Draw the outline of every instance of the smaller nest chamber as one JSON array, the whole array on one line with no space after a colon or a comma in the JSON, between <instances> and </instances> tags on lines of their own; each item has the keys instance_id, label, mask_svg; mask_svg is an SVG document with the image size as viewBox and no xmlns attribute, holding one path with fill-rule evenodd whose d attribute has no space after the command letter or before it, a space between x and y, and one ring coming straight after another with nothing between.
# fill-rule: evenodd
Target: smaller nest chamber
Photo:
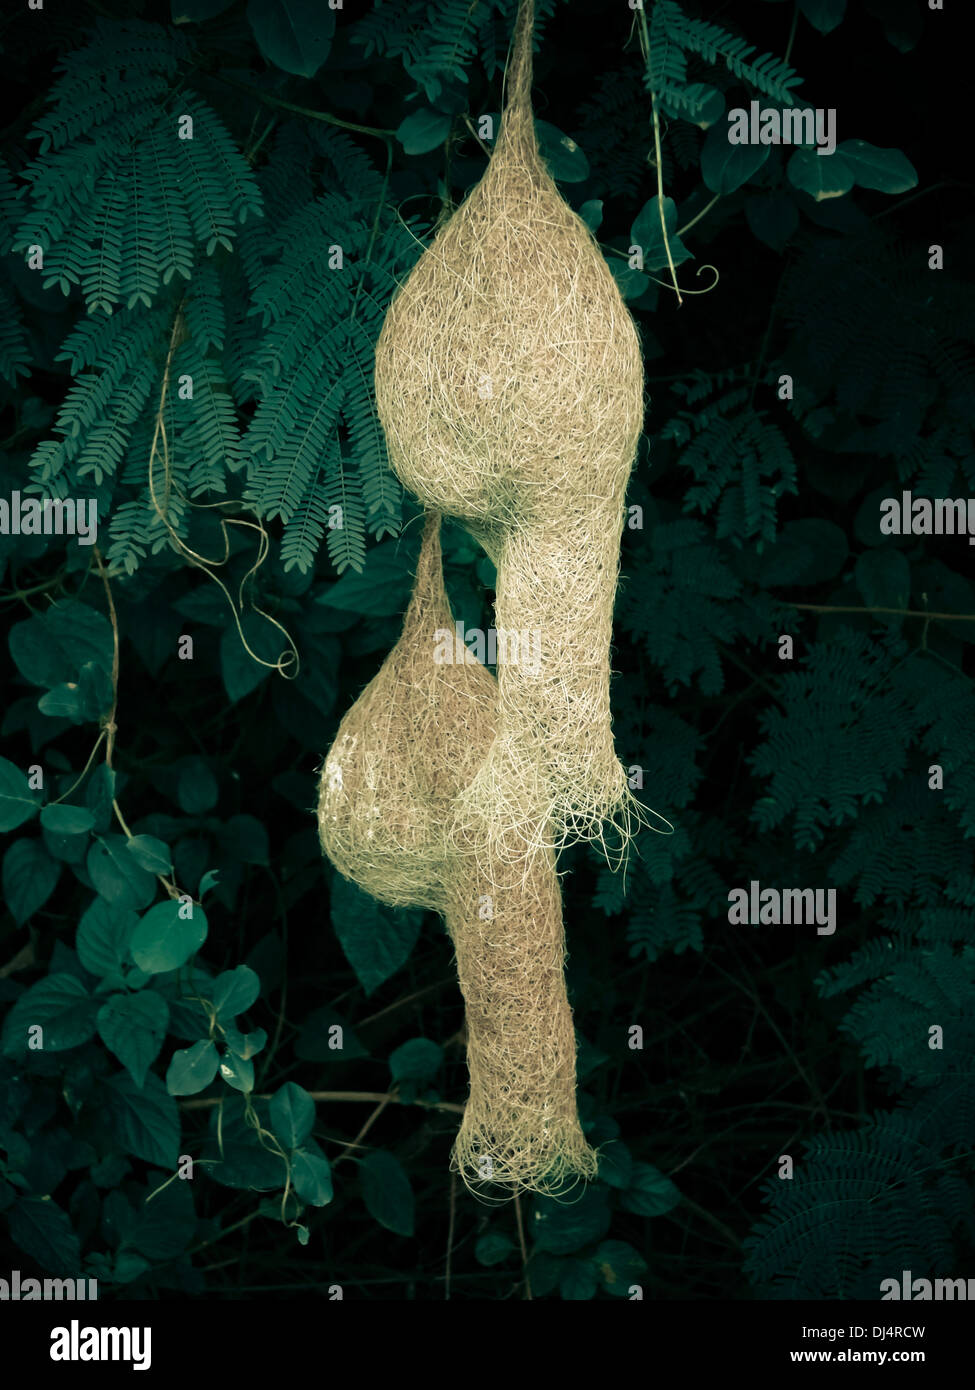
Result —
<instances>
[{"instance_id":1,"label":"smaller nest chamber","mask_svg":"<svg viewBox=\"0 0 975 1390\"><path fill-rule=\"evenodd\" d=\"M382 902L395 907L445 908L443 878L452 855L450 832L454 797L474 776L491 745L495 731L496 683L488 670L458 642L453 663L434 661L438 630L455 631L443 581L438 514L426 518L413 591L400 636L378 672L343 718L320 776L318 819L321 846L339 872Z\"/></svg>"}]
</instances>

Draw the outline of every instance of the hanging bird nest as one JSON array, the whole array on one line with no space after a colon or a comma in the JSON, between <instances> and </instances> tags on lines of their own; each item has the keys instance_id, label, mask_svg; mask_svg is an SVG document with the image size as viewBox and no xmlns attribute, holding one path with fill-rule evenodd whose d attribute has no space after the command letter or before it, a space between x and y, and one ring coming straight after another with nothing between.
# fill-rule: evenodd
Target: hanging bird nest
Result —
<instances>
[{"instance_id":1,"label":"hanging bird nest","mask_svg":"<svg viewBox=\"0 0 975 1390\"><path fill-rule=\"evenodd\" d=\"M483 870L508 857L527 875L534 853L581 839L603 838L605 821L614 821L624 845L641 813L613 747L609 697L611 624L627 483L643 421L643 372L638 335L612 274L587 226L563 199L539 156L530 101L533 5L524 0L518 15L501 131L484 177L423 253L390 305L376 348L376 401L394 471L426 505L459 519L482 544L497 566L496 625L499 635L497 730L489 755L459 798L457 833L469 839L486 824Z\"/></svg>"},{"instance_id":2,"label":"hanging bird nest","mask_svg":"<svg viewBox=\"0 0 975 1390\"><path fill-rule=\"evenodd\" d=\"M451 1162L469 1186L490 1183L539 1191L562 1188L566 1178L593 1176L597 1159L582 1134L576 1106L575 1038L564 978L564 936L559 883L552 853L539 857L522 883L504 887L501 873L484 872L484 856L462 846L452 837L452 808L457 795L487 757L495 735L497 687L492 675L458 642L449 647L453 661L437 661L456 628L443 584L438 515L426 521L413 593L400 637L381 669L343 719L321 772L318 815L321 844L335 867L364 890L389 905L431 907L443 914L456 952L459 981L465 1004L470 1093Z\"/></svg>"}]
</instances>

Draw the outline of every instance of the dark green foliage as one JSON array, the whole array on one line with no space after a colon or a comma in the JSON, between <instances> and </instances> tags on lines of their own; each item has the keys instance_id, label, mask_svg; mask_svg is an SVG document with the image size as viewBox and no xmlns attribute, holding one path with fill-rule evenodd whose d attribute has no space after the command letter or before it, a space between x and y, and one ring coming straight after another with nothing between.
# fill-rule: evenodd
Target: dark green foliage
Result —
<instances>
[{"instance_id":1,"label":"dark green foliage","mask_svg":"<svg viewBox=\"0 0 975 1390\"><path fill-rule=\"evenodd\" d=\"M724 64L738 79L777 101L787 104L792 100L793 90L802 80L787 64L767 53L757 53L755 45L719 26L689 16L675 0L657 0L652 9L650 55L648 66L648 85L659 94L670 98L691 114L697 114L696 104L687 100L685 84L685 52L700 54L709 64Z\"/></svg>"},{"instance_id":2,"label":"dark green foliage","mask_svg":"<svg viewBox=\"0 0 975 1390\"><path fill-rule=\"evenodd\" d=\"M57 534L0 534L0 603L7 616L0 794L3 906L0 930L0 1266L98 1278L102 1297L241 1297L346 1288L349 1298L442 1298L448 1237L453 1298L562 1298L877 1298L883 1277L971 1273L975 1019L975 586L966 536L881 533L881 500L975 492L975 297L963 269L970 233L930 111L946 122L951 84L906 77L911 28L810 3L758 1L717 14L692 0L647 0L641 12L580 0L539 3L535 91L541 145L566 198L594 231L637 321L647 359L648 425L630 488L612 658L614 733L631 785L654 815L618 873L595 851L570 851L561 865L583 1128L600 1153L600 1178L582 1193L522 1202L527 1267L513 1210L452 1195L447 1156L466 1093L462 1011L450 941L432 914L389 911L332 873L320 853L313 812L317 773L340 720L396 639L417 555L418 511L390 471L372 400L373 347L391 296L438 225L484 171L480 117L500 111L513 0L393 0L277 26L271 3L160 4L11 19L2 60L19 110L0 160L0 493L95 502L98 550ZM728 146L725 113L754 99L772 107L835 100L842 114L837 152ZM752 883L836 891L836 929L729 923L728 892ZM490 627L496 573L469 535L451 523L442 534L448 590L467 626ZM932 241L945 247L945 270L928 269Z\"/></svg>"},{"instance_id":3,"label":"dark green foliage","mask_svg":"<svg viewBox=\"0 0 975 1390\"><path fill-rule=\"evenodd\" d=\"M661 439L673 439L681 449L680 466L690 469L697 483L685 492L685 509L693 508L706 513L718 504L716 535L739 545L754 538L758 540L757 552L776 535L776 503L779 496L796 492L796 468L785 434L766 414L752 409L748 384L733 387L697 409L681 411L661 432ZM700 386L687 388L686 400L697 404L701 396Z\"/></svg>"},{"instance_id":4,"label":"dark green foliage","mask_svg":"<svg viewBox=\"0 0 975 1390\"><path fill-rule=\"evenodd\" d=\"M899 1112L879 1115L855 1131L810 1140L792 1182L774 1182L774 1213L759 1221L749 1241L748 1269L764 1283L766 1296L857 1299L876 1299L882 1278L899 1277L901 1269L952 1270L956 1262L956 1237L975 1235L975 1216L970 1185L955 1165L945 1163L942 1133L921 1126L918 1117Z\"/></svg>"}]
</instances>

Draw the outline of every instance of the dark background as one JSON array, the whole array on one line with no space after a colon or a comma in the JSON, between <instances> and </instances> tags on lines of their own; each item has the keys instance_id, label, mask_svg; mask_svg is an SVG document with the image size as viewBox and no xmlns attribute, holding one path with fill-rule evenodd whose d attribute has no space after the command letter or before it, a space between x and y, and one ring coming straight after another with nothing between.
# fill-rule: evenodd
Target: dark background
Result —
<instances>
[{"instance_id":1,"label":"dark background","mask_svg":"<svg viewBox=\"0 0 975 1390\"><path fill-rule=\"evenodd\" d=\"M317 770L340 719L395 641L418 539L416 504L398 497L384 527L366 510L370 545L357 589L338 576L323 542L311 571L284 570L282 520L265 507L273 551L251 594L295 634L304 666L297 682L241 677L225 608L186 558L167 549L110 578L120 636L115 790L129 827L172 848L175 882L198 898L201 875L219 868L201 961L213 974L249 964L262 988L244 1018L276 1044L255 1089L386 1095L394 1050L420 1037L443 1048L433 1074L401 1078L394 1101L318 1099L313 1138L334 1169L334 1199L304 1211L307 1245L280 1222L280 1182L251 1191L261 1161L237 1120L238 1182L202 1167L168 1214L172 1245L140 1227L146 1196L170 1171L100 1112L120 1060L98 1035L42 1059L7 1048L1 1063L0 1170L0 1270L97 1270L104 1294L156 1298L324 1295L337 1283L351 1299L443 1299L464 1299L524 1298L519 1215L533 1296L604 1299L635 1282L655 1299L871 1298L886 1275L969 1276L973 1267L971 1042L975 999L972 623L796 609L793 604L975 614L971 554L963 538L879 536L879 496L972 494L971 184L962 115L964 42L958 17L881 1L855 4L829 34L798 15L790 55L805 101L837 108L838 136L904 152L918 185L896 195L862 187L819 205L788 182L786 149L687 233L686 246L721 273L716 288L676 304L665 270L626 291L646 349L649 412L629 500L644 507L645 528L625 532L613 662L616 741L623 763L644 768L643 800L677 826L673 838L641 837L622 885L589 850L571 849L562 861L570 995L580 1036L580 1110L592 1142L607 1145L605 1171L576 1206L476 1199L448 1174L449 1149L466 1088L462 1009L448 939L433 914L407 927L335 885L312 820ZM252 162L267 199L265 274L283 252L271 239L304 199L334 190L371 223L377 200L320 152L300 168L317 124L274 99L389 132L430 99L397 56L365 56L352 39L368 8L346 4L326 62L311 79L275 69L239 4L182 31L194 48L178 71L246 149L271 115L279 122ZM555 6L535 58L535 114L578 141L591 173L561 186L572 206L603 200L599 238L611 259L655 189L647 91L600 79L643 69L626 6L573 2ZM87 26L135 17L168 26L169 6L104 4L3 18L1 59L10 105L2 152L18 188L37 147L28 129L47 108L55 59L88 43ZM71 383L58 346L86 309L78 291L33 293L6 257L28 344L30 374L2 388L3 495L22 485ZM458 204L485 164L462 118L500 109L501 77L472 55L447 140L416 156L394 138L379 239L429 232L445 192ZM96 990L74 952L78 924L99 890L83 864L41 834L36 820L12 831L62 866L48 895L21 920L15 903L0 921L0 966L6 1010L48 974L67 973ZM73 721L44 717L14 637L4 674L3 756L20 769L40 760L70 786L82 772L106 709ZM107 616L106 588L88 551L66 563L63 543L3 539L6 625L42 620L48 600L77 600ZM839 928L729 926L726 893L755 877L764 885L837 888ZM665 121L664 176L682 228L711 198L699 171L703 132L676 117ZM792 3L688 4L683 9L782 58L794 23ZM467 624L489 626L493 575L470 541L446 528L447 586ZM799 226L779 250L754 235L744 201L774 188L796 201ZM366 1194L355 1156L391 1154L412 1192L389 1211ZM403 965L369 991L368 932L417 938ZM752 483L760 492L793 469L795 479L755 527L722 527ZM183 1106L178 1153L214 1159L210 1108ZM222 363L244 440L260 398L229 351ZM687 76L719 85L730 108L762 93L694 55ZM229 318L260 286L216 253ZM123 469L101 496L104 521L145 492ZM322 1040L337 1018L356 1040L337 1061ZM171 1031L151 1069L164 1079L170 1055L196 1035ZM174 654L182 632L196 634L192 672ZM710 283L691 260L677 270L686 290ZM219 1076L198 1099L238 1105ZM381 174L383 143L350 133ZM715 503L702 512L687 491L704 481ZM355 459L355 428L340 425L337 446ZM229 572L239 580L254 558L241 544ZM927 270L929 244L945 246L945 271ZM794 376L796 402L776 398L781 373ZM927 790L928 767L945 767L945 792ZM944 1052L926 1048L930 1025L945 1027ZM782 1154L796 1161L791 1183L774 1179ZM40 1197L51 1197L64 1218L36 1217ZM695 471L685 451L702 434L707 440ZM393 567L371 570L375 537ZM778 658L780 634L794 638L794 660ZM626 1046L631 1025L643 1027L643 1050Z\"/></svg>"}]
</instances>

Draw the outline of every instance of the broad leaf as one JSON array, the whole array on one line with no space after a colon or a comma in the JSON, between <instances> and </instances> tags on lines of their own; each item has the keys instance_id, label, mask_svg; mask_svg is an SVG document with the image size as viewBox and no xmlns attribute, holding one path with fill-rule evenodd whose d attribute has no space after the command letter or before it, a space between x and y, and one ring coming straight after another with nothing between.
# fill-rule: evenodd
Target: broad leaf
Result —
<instances>
[{"instance_id":1,"label":"broad leaf","mask_svg":"<svg viewBox=\"0 0 975 1390\"><path fill-rule=\"evenodd\" d=\"M863 140L846 140L838 145L837 152L849 167L858 186L891 194L904 193L918 184L918 175L912 164L900 150L878 148Z\"/></svg>"},{"instance_id":2,"label":"broad leaf","mask_svg":"<svg viewBox=\"0 0 975 1390\"><path fill-rule=\"evenodd\" d=\"M305 78L312 78L324 63L330 50L336 22L335 11L321 0L248 0L247 17L261 53L268 63L286 72Z\"/></svg>"},{"instance_id":3,"label":"broad leaf","mask_svg":"<svg viewBox=\"0 0 975 1390\"><path fill-rule=\"evenodd\" d=\"M157 1076L149 1071L146 1076L144 1086L140 1089L126 1072L116 1076L106 1083L104 1113L110 1128L122 1150L171 1171L176 1167L179 1150L180 1123L177 1105Z\"/></svg>"},{"instance_id":4,"label":"broad leaf","mask_svg":"<svg viewBox=\"0 0 975 1390\"><path fill-rule=\"evenodd\" d=\"M414 1232L414 1196L406 1173L399 1161L387 1151L377 1150L367 1155L360 1166L360 1178L363 1197L368 1211L383 1227L399 1235L412 1236Z\"/></svg>"},{"instance_id":5,"label":"broad leaf","mask_svg":"<svg viewBox=\"0 0 975 1390\"><path fill-rule=\"evenodd\" d=\"M728 141L728 130L724 123L719 123L711 127L701 152L701 173L704 183L713 193L724 195L732 193L753 177L769 158L772 147L768 145L736 144Z\"/></svg>"},{"instance_id":6,"label":"broad leaf","mask_svg":"<svg viewBox=\"0 0 975 1390\"><path fill-rule=\"evenodd\" d=\"M283 1146L288 1149L296 1148L305 1142L315 1123L315 1103L305 1090L295 1083L287 1082L272 1096L270 1104L270 1117L273 1131Z\"/></svg>"},{"instance_id":7,"label":"broad leaf","mask_svg":"<svg viewBox=\"0 0 975 1390\"><path fill-rule=\"evenodd\" d=\"M0 832L7 832L16 828L37 813L41 802L29 788L27 774L7 759L0 757Z\"/></svg>"},{"instance_id":8,"label":"broad leaf","mask_svg":"<svg viewBox=\"0 0 975 1390\"><path fill-rule=\"evenodd\" d=\"M396 134L407 155L420 155L426 153L442 144L449 133L451 122L450 116L424 106L404 118L397 130Z\"/></svg>"},{"instance_id":9,"label":"broad leaf","mask_svg":"<svg viewBox=\"0 0 975 1390\"><path fill-rule=\"evenodd\" d=\"M183 964L201 947L207 936L207 918L201 905L169 900L153 907L141 918L132 935L130 949L131 957L141 969L153 974L174 970Z\"/></svg>"},{"instance_id":10,"label":"broad leaf","mask_svg":"<svg viewBox=\"0 0 975 1390\"><path fill-rule=\"evenodd\" d=\"M155 894L157 888L155 877L144 869L128 851L126 837L109 833L91 844L85 865L97 891L109 902L120 907L139 910L148 906Z\"/></svg>"},{"instance_id":11,"label":"broad leaf","mask_svg":"<svg viewBox=\"0 0 975 1390\"><path fill-rule=\"evenodd\" d=\"M159 1054L165 1036L168 1020L168 1007L165 1000L151 989L134 994L111 994L98 1012L97 1021L98 1032L106 1046L123 1064L138 1087L142 1087L149 1067Z\"/></svg>"},{"instance_id":12,"label":"broad leaf","mask_svg":"<svg viewBox=\"0 0 975 1390\"><path fill-rule=\"evenodd\" d=\"M205 1089L214 1079L220 1064L219 1054L214 1043L205 1039L196 1043L190 1048L177 1050L172 1057L166 1076L167 1091L172 1095L193 1095Z\"/></svg>"},{"instance_id":13,"label":"broad leaf","mask_svg":"<svg viewBox=\"0 0 975 1390\"><path fill-rule=\"evenodd\" d=\"M61 870L61 864L49 854L40 840L22 838L13 842L4 854L2 868L3 899L19 926L27 921L49 898L57 885Z\"/></svg>"},{"instance_id":14,"label":"broad leaf","mask_svg":"<svg viewBox=\"0 0 975 1390\"><path fill-rule=\"evenodd\" d=\"M344 952L367 994L371 994L405 964L417 939L423 915L419 910L386 908L336 873L332 881L331 896L331 920Z\"/></svg>"},{"instance_id":15,"label":"broad leaf","mask_svg":"<svg viewBox=\"0 0 975 1390\"><path fill-rule=\"evenodd\" d=\"M19 1056L28 1051L58 1052L79 1046L93 1036L96 1026L97 1002L74 975L59 972L49 975L32 986L19 997L5 1019L3 1027L3 1048L7 1056ZM42 1048L28 1048L32 1037L42 1039ZM38 1025L42 1031L39 1035L28 1032Z\"/></svg>"}]
</instances>

